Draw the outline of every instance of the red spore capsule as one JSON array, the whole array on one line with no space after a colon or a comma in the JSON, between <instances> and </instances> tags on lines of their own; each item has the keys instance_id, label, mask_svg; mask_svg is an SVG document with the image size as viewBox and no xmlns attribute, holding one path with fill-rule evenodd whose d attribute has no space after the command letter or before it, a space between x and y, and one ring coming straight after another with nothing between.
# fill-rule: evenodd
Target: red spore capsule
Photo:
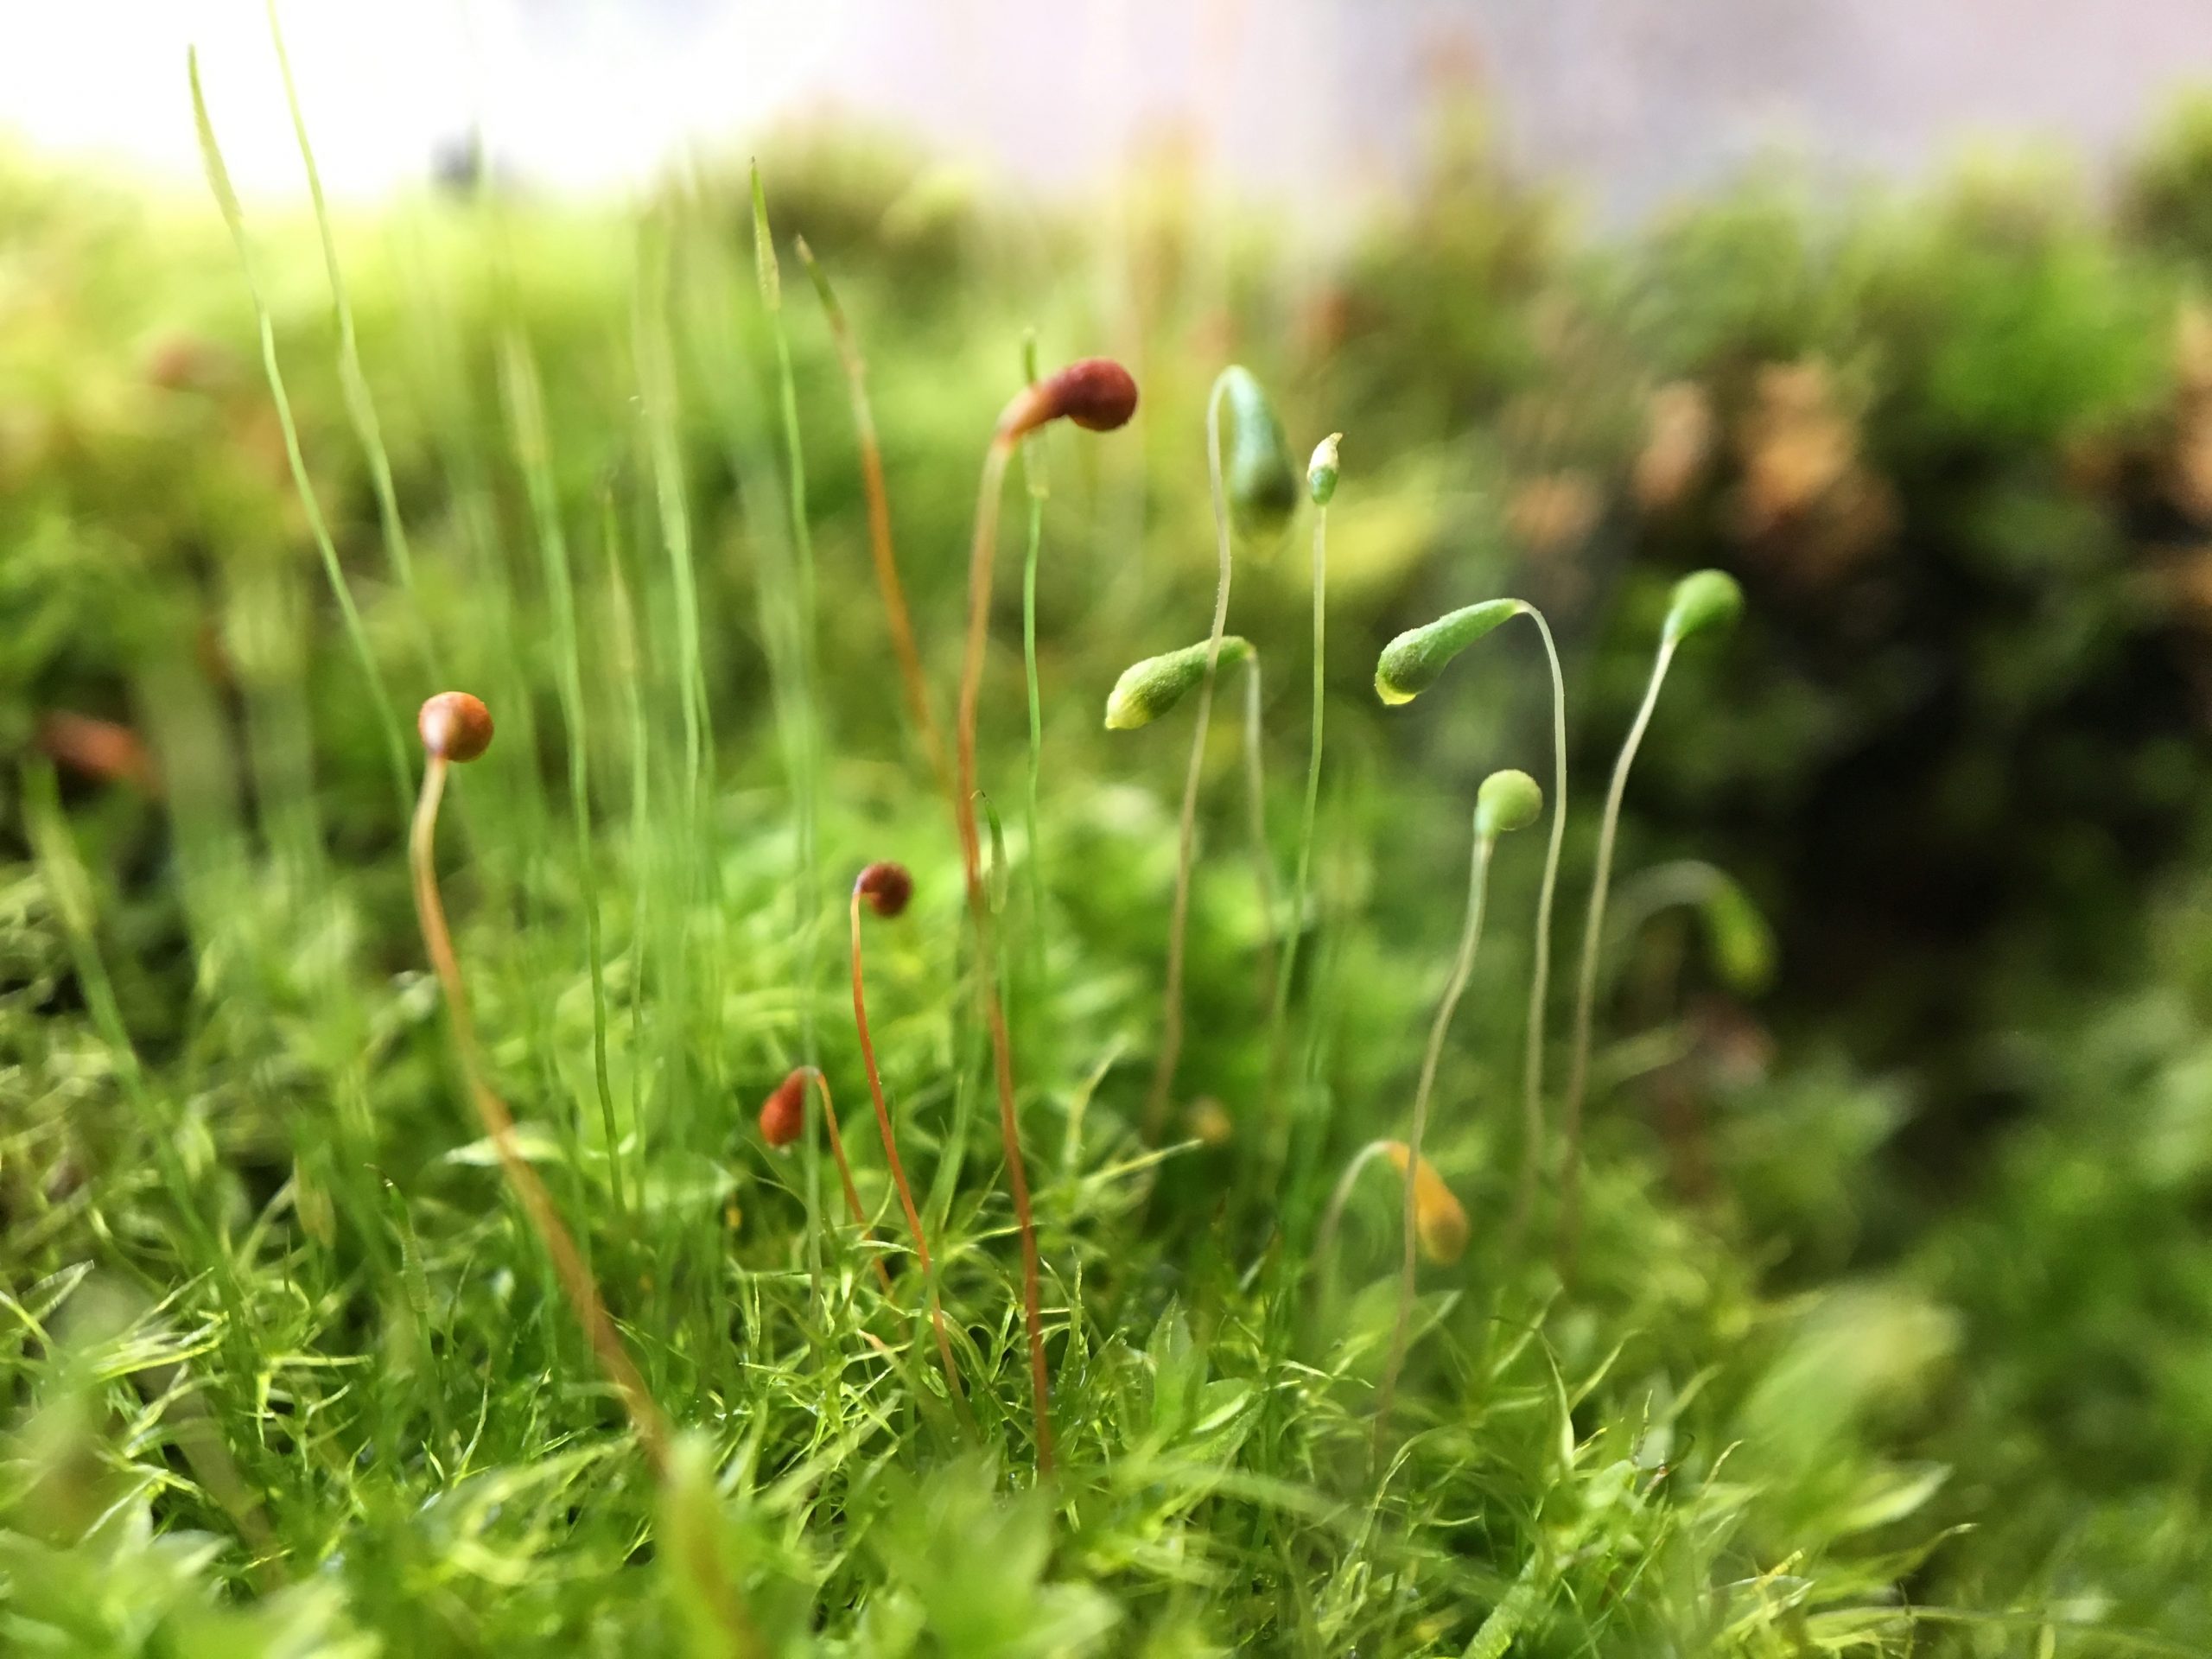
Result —
<instances>
[{"instance_id":1,"label":"red spore capsule","mask_svg":"<svg viewBox=\"0 0 2212 1659\"><path fill-rule=\"evenodd\" d=\"M905 867L893 861L879 861L867 866L855 880L855 891L860 893L877 916L887 918L896 918L906 910L912 894L912 878Z\"/></svg>"},{"instance_id":2,"label":"red spore capsule","mask_svg":"<svg viewBox=\"0 0 2212 1659\"><path fill-rule=\"evenodd\" d=\"M808 1080L807 1070L803 1067L792 1071L764 1103L758 1119L762 1138L772 1147L781 1148L793 1143L803 1131L804 1096Z\"/></svg>"},{"instance_id":3,"label":"red spore capsule","mask_svg":"<svg viewBox=\"0 0 2212 1659\"><path fill-rule=\"evenodd\" d=\"M418 731L427 753L454 763L467 763L480 756L488 747L493 734L493 721L485 704L473 695L449 690L432 696L422 706L418 717Z\"/></svg>"}]
</instances>

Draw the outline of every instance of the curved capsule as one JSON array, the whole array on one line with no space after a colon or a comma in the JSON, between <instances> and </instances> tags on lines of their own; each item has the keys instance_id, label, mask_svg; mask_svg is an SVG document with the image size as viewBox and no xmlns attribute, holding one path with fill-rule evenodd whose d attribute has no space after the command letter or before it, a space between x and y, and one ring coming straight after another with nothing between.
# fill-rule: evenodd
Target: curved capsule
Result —
<instances>
[{"instance_id":1,"label":"curved capsule","mask_svg":"<svg viewBox=\"0 0 2212 1659\"><path fill-rule=\"evenodd\" d=\"M1105 715L1105 728L1113 730L1133 729L1147 724L1167 712L1205 677L1210 641L1202 642L1140 661L1122 673L1109 697ZM1253 653L1249 642L1239 636L1225 635L1220 639L1218 666L1225 669L1245 661Z\"/></svg>"},{"instance_id":2,"label":"curved capsule","mask_svg":"<svg viewBox=\"0 0 2212 1659\"><path fill-rule=\"evenodd\" d=\"M1378 658L1375 678L1376 693L1384 704L1397 705L1408 702L1436 681L1446 665L1465 648L1528 608L1522 601L1507 598L1483 601L1452 612L1425 626L1399 634L1388 644Z\"/></svg>"},{"instance_id":3,"label":"curved capsule","mask_svg":"<svg viewBox=\"0 0 2212 1659\"><path fill-rule=\"evenodd\" d=\"M1414 1177L1416 1241L1423 1255L1434 1264L1448 1265L1459 1260L1469 1242L1471 1226L1464 1208L1427 1158L1421 1157ZM1409 1149L1402 1141L1386 1142L1383 1154L1402 1177L1410 1161Z\"/></svg>"}]
</instances>

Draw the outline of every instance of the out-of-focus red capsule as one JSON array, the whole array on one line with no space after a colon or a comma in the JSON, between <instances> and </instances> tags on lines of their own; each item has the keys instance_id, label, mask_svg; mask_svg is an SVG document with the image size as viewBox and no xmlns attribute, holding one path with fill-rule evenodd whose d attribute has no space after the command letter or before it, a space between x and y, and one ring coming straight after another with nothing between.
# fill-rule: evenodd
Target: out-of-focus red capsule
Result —
<instances>
[{"instance_id":1,"label":"out-of-focus red capsule","mask_svg":"<svg viewBox=\"0 0 2212 1659\"><path fill-rule=\"evenodd\" d=\"M418 717L418 731L427 753L454 763L472 762L487 749L493 735L493 723L488 710L480 700L466 692L448 691L432 696L422 706Z\"/></svg>"},{"instance_id":2,"label":"out-of-focus red capsule","mask_svg":"<svg viewBox=\"0 0 2212 1659\"><path fill-rule=\"evenodd\" d=\"M1022 390L1007 405L998 422L1001 439L1015 439L1055 419L1065 418L1089 431L1110 431L1127 423L1137 408L1139 395L1135 378L1120 363L1107 358L1082 359Z\"/></svg>"},{"instance_id":3,"label":"out-of-focus red capsule","mask_svg":"<svg viewBox=\"0 0 2212 1659\"><path fill-rule=\"evenodd\" d=\"M905 867L893 861L878 861L867 866L855 880L855 888L877 916L889 919L901 915L910 902L913 886L912 876Z\"/></svg>"},{"instance_id":4,"label":"out-of-focus red capsule","mask_svg":"<svg viewBox=\"0 0 2212 1659\"><path fill-rule=\"evenodd\" d=\"M794 1142L803 1132L804 1096L809 1074L806 1067L795 1068L766 1100L758 1116L761 1136L772 1147L782 1148Z\"/></svg>"}]
</instances>

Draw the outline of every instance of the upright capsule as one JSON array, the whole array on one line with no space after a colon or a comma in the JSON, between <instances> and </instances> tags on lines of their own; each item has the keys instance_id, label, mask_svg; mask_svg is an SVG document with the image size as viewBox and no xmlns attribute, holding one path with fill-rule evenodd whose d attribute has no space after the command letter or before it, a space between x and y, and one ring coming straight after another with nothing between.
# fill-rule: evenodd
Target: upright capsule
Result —
<instances>
[{"instance_id":1,"label":"upright capsule","mask_svg":"<svg viewBox=\"0 0 2212 1659\"><path fill-rule=\"evenodd\" d=\"M487 709L480 699L466 692L448 691L435 695L423 703L418 716L418 734L428 754L454 763L467 763L479 758L488 747L493 735L493 722Z\"/></svg>"},{"instance_id":2,"label":"upright capsule","mask_svg":"<svg viewBox=\"0 0 2212 1659\"><path fill-rule=\"evenodd\" d=\"M1257 542L1279 537L1295 512L1300 493L1299 475L1281 422L1258 379L1240 365L1231 365L1221 376L1222 395L1231 421L1224 466L1224 484L1233 525L1239 535Z\"/></svg>"},{"instance_id":3,"label":"upright capsule","mask_svg":"<svg viewBox=\"0 0 2212 1659\"><path fill-rule=\"evenodd\" d=\"M1542 813L1541 789L1527 772L1516 769L1501 769L1486 777L1478 789L1474 825L1477 835L1491 839L1531 825Z\"/></svg>"},{"instance_id":4,"label":"upright capsule","mask_svg":"<svg viewBox=\"0 0 2212 1659\"><path fill-rule=\"evenodd\" d=\"M1673 588L1662 632L1664 639L1673 644L1708 628L1724 627L1734 622L1741 613L1745 603L1741 588L1733 577L1720 570L1708 569L1696 571L1681 579Z\"/></svg>"},{"instance_id":5,"label":"upright capsule","mask_svg":"<svg viewBox=\"0 0 2212 1659\"><path fill-rule=\"evenodd\" d=\"M1340 476L1340 447L1342 433L1332 433L1317 446L1309 461L1306 479L1309 499L1316 507L1325 507L1333 498Z\"/></svg>"}]
</instances>

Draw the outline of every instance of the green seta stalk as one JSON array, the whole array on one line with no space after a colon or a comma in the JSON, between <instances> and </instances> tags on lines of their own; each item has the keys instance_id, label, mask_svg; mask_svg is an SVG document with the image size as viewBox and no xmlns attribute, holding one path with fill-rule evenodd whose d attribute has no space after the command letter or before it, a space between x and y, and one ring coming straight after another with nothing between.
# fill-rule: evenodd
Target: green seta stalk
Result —
<instances>
[{"instance_id":1,"label":"green seta stalk","mask_svg":"<svg viewBox=\"0 0 2212 1659\"><path fill-rule=\"evenodd\" d=\"M1304 931L1321 775L1325 720L1326 544L1327 511L1339 480L1341 434L1331 434L1313 450L1306 477L1308 496L1314 508L1312 553L1311 596L1313 635L1309 751L1291 901L1271 1008L1267 1046L1268 1086L1272 1093L1281 1061L1288 1001Z\"/></svg>"},{"instance_id":2,"label":"green seta stalk","mask_svg":"<svg viewBox=\"0 0 2212 1659\"><path fill-rule=\"evenodd\" d=\"M847 380L866 503L871 560L894 656L898 663L910 721L932 776L949 800L953 788L950 767L929 693L896 557L882 454L867 385L866 364L854 332L826 273L803 236L794 238L794 247L814 286Z\"/></svg>"},{"instance_id":3,"label":"green seta stalk","mask_svg":"<svg viewBox=\"0 0 2212 1659\"><path fill-rule=\"evenodd\" d=\"M760 173L756 162L750 171L756 276L776 349L779 411L788 466L788 499L795 564L791 626L796 639L799 689L795 708L800 720L798 775L793 779L798 833L797 887L800 1045L803 1058L811 1065L817 1058L814 1007L818 978L819 914L818 828L823 752L816 673L817 615L816 578L808 511L805 473L792 360L782 311L779 266L771 232Z\"/></svg>"},{"instance_id":4,"label":"green seta stalk","mask_svg":"<svg viewBox=\"0 0 2212 1659\"><path fill-rule=\"evenodd\" d=\"M1675 584L1646 691L1615 764L1603 810L1592 890L1582 938L1570 1064L1564 1113L1560 1254L1563 1274L1570 1273L1578 1245L1583 1119L1588 1078L1596 989L1608 891L1620 812L1630 769L1643 738L1672 659L1682 641L1701 631L1731 626L1744 608L1741 590L1733 578L1716 569L1694 571Z\"/></svg>"},{"instance_id":5,"label":"green seta stalk","mask_svg":"<svg viewBox=\"0 0 2212 1659\"><path fill-rule=\"evenodd\" d=\"M1042 715L1037 654L1036 604L1038 569L1041 552L1044 511L1049 493L1042 439L1034 434L1022 441L1020 454L1023 481L1028 503L1027 532L1023 569L1022 607L1023 654L1028 728L1028 765L1024 806L1029 908L1028 935L1033 983L1041 982L1045 962L1044 924L1045 905L1039 805L1041 772ZM1038 379L1038 350L1034 329L1026 334L1021 357L1025 383L1034 385Z\"/></svg>"},{"instance_id":6,"label":"green seta stalk","mask_svg":"<svg viewBox=\"0 0 2212 1659\"><path fill-rule=\"evenodd\" d=\"M1240 537L1261 545L1280 535L1295 508L1299 484L1281 427L1258 380L1241 365L1231 365L1217 378L1209 397L1206 426L1210 492L1217 537L1217 570L1215 602L1179 821L1177 874L1170 917L1161 1044L1141 1118L1146 1140L1156 1140L1167 1112L1184 1039L1183 988L1192 874L1195 855L1197 804L1231 585L1233 539ZM1224 461L1221 416L1225 404L1231 416L1231 450Z\"/></svg>"},{"instance_id":7,"label":"green seta stalk","mask_svg":"<svg viewBox=\"0 0 2212 1659\"><path fill-rule=\"evenodd\" d=\"M1210 654L1217 669L1243 665L1246 669L1243 734L1246 810L1253 856L1257 899L1263 921L1261 979L1264 988L1273 984L1274 875L1266 842L1264 763L1261 734L1262 671L1259 652L1240 636L1224 635L1216 656L1207 640L1134 664L1119 678L1109 698L1104 723L1108 730L1128 730L1150 724L1173 708L1190 690L1205 683Z\"/></svg>"},{"instance_id":8,"label":"green seta stalk","mask_svg":"<svg viewBox=\"0 0 2212 1659\"><path fill-rule=\"evenodd\" d=\"M1492 772L1480 785L1475 807L1466 912L1452 967L1432 1025L1418 1082L1405 1154L1408 1169L1417 1172L1425 1166L1422 1150L1433 1086L1444 1042L1474 965L1483 928L1490 867L1498 837L1533 823L1543 812L1541 790L1528 774L1514 769ZM1384 1435L1406 1355L1416 1286L1418 1253L1422 1236L1422 1182L1408 1174L1404 1195L1403 1243L1397 1312L1377 1395L1375 1435L1378 1452Z\"/></svg>"},{"instance_id":9,"label":"green seta stalk","mask_svg":"<svg viewBox=\"0 0 2212 1659\"><path fill-rule=\"evenodd\" d=\"M1460 652L1516 616L1528 616L1540 632L1551 678L1554 773L1550 831L1539 894L1525 1033L1522 1098L1522 1156L1511 1227L1513 1236L1520 1236L1533 1213L1544 1147L1543 1090L1554 911L1567 808L1566 721L1563 676L1553 634L1541 613L1524 601L1506 597L1465 607L1392 639L1379 657L1375 682L1378 696L1386 705L1402 705L1432 685Z\"/></svg>"}]
</instances>

